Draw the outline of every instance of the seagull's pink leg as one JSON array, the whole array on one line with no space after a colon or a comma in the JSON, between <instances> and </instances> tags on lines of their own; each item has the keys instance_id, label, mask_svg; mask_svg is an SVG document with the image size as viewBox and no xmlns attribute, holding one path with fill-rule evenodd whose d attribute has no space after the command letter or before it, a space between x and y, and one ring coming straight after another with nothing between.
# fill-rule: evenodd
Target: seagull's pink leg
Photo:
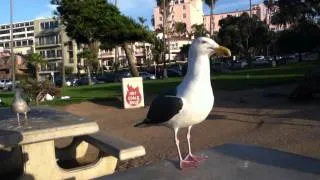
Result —
<instances>
[{"instance_id":1,"label":"seagull's pink leg","mask_svg":"<svg viewBox=\"0 0 320 180\"><path fill-rule=\"evenodd\" d=\"M191 149L190 136L191 138L190 133L192 126L189 126L188 129L187 137L188 143L189 152L187 156L184 160L190 161L194 162L199 163L207 159L209 158L206 156L196 156L192 154Z\"/></svg>"},{"instance_id":2,"label":"seagull's pink leg","mask_svg":"<svg viewBox=\"0 0 320 180\"><path fill-rule=\"evenodd\" d=\"M181 154L179 146L179 140L177 136L178 132L178 129L174 129L175 137L175 141L177 148L179 156L180 166L181 169L190 168L194 168L198 166L199 164L197 162L188 160L183 160Z\"/></svg>"}]
</instances>

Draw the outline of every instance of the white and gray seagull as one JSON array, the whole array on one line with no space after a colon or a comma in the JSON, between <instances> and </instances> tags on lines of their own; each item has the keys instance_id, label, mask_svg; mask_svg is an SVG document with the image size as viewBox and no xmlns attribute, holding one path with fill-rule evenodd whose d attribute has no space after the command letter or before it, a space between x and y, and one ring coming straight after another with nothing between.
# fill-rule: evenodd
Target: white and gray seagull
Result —
<instances>
[{"instance_id":1,"label":"white and gray seagull","mask_svg":"<svg viewBox=\"0 0 320 180\"><path fill-rule=\"evenodd\" d=\"M173 129L174 131L175 142L179 155L180 165L180 169L192 167L197 167L201 161L207 158L207 157L193 155L191 151L190 138L190 133L192 126L204 121L211 111L214 104L214 97L211 84L210 71L210 64L209 57L213 54L227 56L231 56L230 50L217 44L214 40L206 37L200 37L192 41L188 54L188 67L187 72L183 80L176 88L161 94L156 97L151 104L147 117L144 121L135 125L135 127L154 125L163 125ZM188 127L187 137L189 154L183 159L179 148L178 129Z\"/></svg>"},{"instance_id":2,"label":"white and gray seagull","mask_svg":"<svg viewBox=\"0 0 320 180\"><path fill-rule=\"evenodd\" d=\"M17 88L15 93L15 97L14 97L12 105L12 109L17 115L18 124L19 126L21 125L20 122L20 113L23 113L25 117L26 123L27 121L27 114L30 110L30 108L25 100L23 99L22 94L22 89L18 88Z\"/></svg>"}]
</instances>

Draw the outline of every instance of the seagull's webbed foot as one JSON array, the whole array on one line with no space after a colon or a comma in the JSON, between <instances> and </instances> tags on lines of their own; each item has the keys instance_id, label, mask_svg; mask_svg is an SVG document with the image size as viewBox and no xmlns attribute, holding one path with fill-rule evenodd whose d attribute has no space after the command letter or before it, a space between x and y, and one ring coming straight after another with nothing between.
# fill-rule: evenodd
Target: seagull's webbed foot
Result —
<instances>
[{"instance_id":1,"label":"seagull's webbed foot","mask_svg":"<svg viewBox=\"0 0 320 180\"><path fill-rule=\"evenodd\" d=\"M192 154L188 154L184 160L188 161L197 162L195 163L200 163L209 158L206 156L196 156Z\"/></svg>"},{"instance_id":2,"label":"seagull's webbed foot","mask_svg":"<svg viewBox=\"0 0 320 180\"><path fill-rule=\"evenodd\" d=\"M181 160L183 161L180 161L180 167L183 171L183 169L191 168L195 168L199 166L199 163L194 161L185 160Z\"/></svg>"}]
</instances>

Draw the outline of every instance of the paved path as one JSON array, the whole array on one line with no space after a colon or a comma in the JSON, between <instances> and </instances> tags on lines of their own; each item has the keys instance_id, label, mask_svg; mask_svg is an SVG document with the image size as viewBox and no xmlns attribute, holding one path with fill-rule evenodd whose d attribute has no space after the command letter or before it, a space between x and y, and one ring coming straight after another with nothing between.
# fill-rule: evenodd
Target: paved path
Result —
<instances>
[{"instance_id":1,"label":"paved path","mask_svg":"<svg viewBox=\"0 0 320 180\"><path fill-rule=\"evenodd\" d=\"M107 176L99 179L123 180L130 179L138 180L142 179L163 180L169 179L200 180L212 180L210 179L219 180L320 180L320 160L305 157L293 154L257 146L234 144L226 144L209 150L201 152L199 153L209 156L209 159L202 164L199 168L180 171L177 167L177 161L167 160L162 161L156 164L133 169L110 176Z\"/></svg>"}]
</instances>

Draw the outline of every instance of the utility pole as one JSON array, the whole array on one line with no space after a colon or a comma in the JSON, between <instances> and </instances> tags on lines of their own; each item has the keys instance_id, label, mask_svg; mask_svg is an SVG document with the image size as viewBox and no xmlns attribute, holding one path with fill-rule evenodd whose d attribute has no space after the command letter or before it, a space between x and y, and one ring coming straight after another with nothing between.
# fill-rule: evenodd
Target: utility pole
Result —
<instances>
[{"instance_id":1,"label":"utility pole","mask_svg":"<svg viewBox=\"0 0 320 180\"><path fill-rule=\"evenodd\" d=\"M14 51L13 44L13 0L10 0L10 36L11 42L10 40L11 50L11 59L12 65L11 69L12 81L12 89L14 92L15 88L15 84L16 85L15 81L16 65L16 61L15 59L13 49Z\"/></svg>"},{"instance_id":2,"label":"utility pole","mask_svg":"<svg viewBox=\"0 0 320 180\"><path fill-rule=\"evenodd\" d=\"M166 0L163 0L163 48L164 46L163 60L164 64L163 69L163 77L166 78L167 78L166 62L166 53L167 49L166 44L166 18L167 18L166 11Z\"/></svg>"},{"instance_id":3,"label":"utility pole","mask_svg":"<svg viewBox=\"0 0 320 180\"><path fill-rule=\"evenodd\" d=\"M252 0L249 0L250 4L249 7L250 5L250 17L252 17Z\"/></svg>"},{"instance_id":4,"label":"utility pole","mask_svg":"<svg viewBox=\"0 0 320 180\"><path fill-rule=\"evenodd\" d=\"M117 66L115 66L116 72L118 69L118 67L120 63L119 60L119 51L118 46L115 46L115 60L114 64ZM118 1L116 0L114 2L116 7L118 8Z\"/></svg>"}]
</instances>

